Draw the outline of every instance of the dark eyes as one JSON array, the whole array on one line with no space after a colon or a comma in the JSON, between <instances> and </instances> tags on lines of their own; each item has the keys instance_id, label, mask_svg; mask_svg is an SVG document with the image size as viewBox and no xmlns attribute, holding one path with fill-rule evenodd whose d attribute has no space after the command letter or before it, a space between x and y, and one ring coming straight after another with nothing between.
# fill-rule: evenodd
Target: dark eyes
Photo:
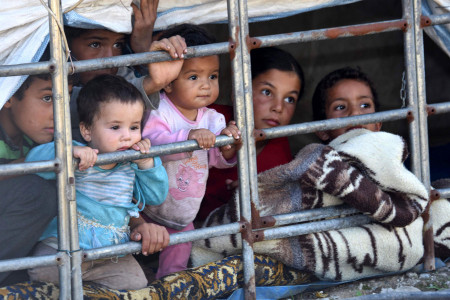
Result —
<instances>
[{"instance_id":1,"label":"dark eyes","mask_svg":"<svg viewBox=\"0 0 450 300\"><path fill-rule=\"evenodd\" d=\"M48 103L52 102L52 96L48 95L46 97L45 95L42 99L44 102Z\"/></svg>"},{"instance_id":2,"label":"dark eyes","mask_svg":"<svg viewBox=\"0 0 450 300\"><path fill-rule=\"evenodd\" d=\"M197 80L198 78L198 76L197 75L193 75L188 78L190 80Z\"/></svg>"},{"instance_id":3,"label":"dark eyes","mask_svg":"<svg viewBox=\"0 0 450 300\"><path fill-rule=\"evenodd\" d=\"M262 94L266 96L270 96L271 95L271 91L267 89L263 89L261 92Z\"/></svg>"},{"instance_id":4,"label":"dark eyes","mask_svg":"<svg viewBox=\"0 0 450 300\"><path fill-rule=\"evenodd\" d=\"M89 44L89 47L94 48L99 48L100 47L100 43L98 42L93 42Z\"/></svg>"},{"instance_id":5,"label":"dark eyes","mask_svg":"<svg viewBox=\"0 0 450 300\"><path fill-rule=\"evenodd\" d=\"M291 104L295 104L296 103L296 99L293 97L288 97L284 99L285 101L286 102Z\"/></svg>"},{"instance_id":6,"label":"dark eyes","mask_svg":"<svg viewBox=\"0 0 450 300\"><path fill-rule=\"evenodd\" d=\"M210 76L210 79L215 80L213 79L218 79L218 75L214 74Z\"/></svg>"}]
</instances>

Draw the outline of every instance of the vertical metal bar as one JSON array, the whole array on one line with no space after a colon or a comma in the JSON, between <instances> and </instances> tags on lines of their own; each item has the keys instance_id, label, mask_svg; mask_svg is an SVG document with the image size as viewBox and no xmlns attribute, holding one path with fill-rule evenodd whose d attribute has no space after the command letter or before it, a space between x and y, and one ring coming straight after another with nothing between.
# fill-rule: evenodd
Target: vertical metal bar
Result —
<instances>
[{"instance_id":1,"label":"vertical metal bar","mask_svg":"<svg viewBox=\"0 0 450 300\"><path fill-rule=\"evenodd\" d=\"M68 176L67 156L71 156L71 148L66 151L65 146L66 143L64 134L65 120L64 96L68 102L67 83L66 69L65 67L66 57L62 50L62 45L61 34L59 30L57 22L61 20L61 9L59 0L49 0L49 8L53 11L55 18L49 13L49 25L51 58L55 65L55 70L52 75L53 93L53 100L54 126L55 131L54 136L56 158L60 164L60 170L56 173L57 183L58 205L58 246L60 250L68 252L66 254L68 257L70 248L68 218L68 204L66 200ZM59 266L60 287L60 299L71 299L71 283L70 262L68 258L63 260L65 262Z\"/></svg>"},{"instance_id":2,"label":"vertical metal bar","mask_svg":"<svg viewBox=\"0 0 450 300\"><path fill-rule=\"evenodd\" d=\"M247 153L248 174L249 180L250 198L241 199L241 216L248 220L250 228L247 229L247 234L243 235L247 238L242 240L243 246L243 260L245 291L245 299L256 299L255 273L254 264L254 259L253 244L251 232L256 216L259 221L259 204L257 180L256 153L254 135L253 137L254 127L252 84L251 72L250 51L247 41L249 40L249 32L247 8L247 0L242 1L238 1L239 5L239 13L240 35L242 58L241 68L243 76L245 120L245 127L240 127L241 131L245 130L247 138L244 142L246 146L244 149Z\"/></svg>"},{"instance_id":3,"label":"vertical metal bar","mask_svg":"<svg viewBox=\"0 0 450 300\"><path fill-rule=\"evenodd\" d=\"M421 178L421 173L419 130L419 118L417 108L417 93L416 84L417 80L416 75L415 45L414 30L415 30L413 14L413 7L412 0L403 0L402 3L403 13L403 17L408 23L407 31L405 33L404 44L405 62L406 68L407 90L408 107L409 107L412 113L413 120L409 122L410 149L411 155L411 171L419 178Z\"/></svg>"},{"instance_id":4,"label":"vertical metal bar","mask_svg":"<svg viewBox=\"0 0 450 300\"><path fill-rule=\"evenodd\" d=\"M243 50L245 46L240 31L241 24L239 14L239 0L227 0L230 38L230 53L235 110L234 110L236 122L242 133L242 138L244 142L242 148L238 153L238 167L240 186L239 194L240 200L241 221L246 222L246 228L244 229L247 233L251 231L251 225L250 188L249 181L250 179L248 162L249 160L249 145L248 141L253 138L252 134L253 128L253 121L250 127L246 121L246 110L245 91L249 89L247 82L247 89L244 88L243 54ZM249 234L242 234L243 253L244 261L244 273L245 291L246 299L256 299L254 261L252 245ZM248 126L252 130L246 130Z\"/></svg>"},{"instance_id":5,"label":"vertical metal bar","mask_svg":"<svg viewBox=\"0 0 450 300\"><path fill-rule=\"evenodd\" d=\"M430 170L429 163L428 140L428 135L427 116L428 118L426 99L425 74L424 52L423 43L423 30L421 26L421 12L422 10L421 1L415 0L413 2L414 7L415 51L417 81L418 109L419 124L421 168L421 180L428 190L430 190ZM428 206L427 210L424 214L424 227L423 238L425 254L424 255L424 266L425 270L430 271L435 269L434 237L433 234L432 219L430 206Z\"/></svg>"}]
</instances>

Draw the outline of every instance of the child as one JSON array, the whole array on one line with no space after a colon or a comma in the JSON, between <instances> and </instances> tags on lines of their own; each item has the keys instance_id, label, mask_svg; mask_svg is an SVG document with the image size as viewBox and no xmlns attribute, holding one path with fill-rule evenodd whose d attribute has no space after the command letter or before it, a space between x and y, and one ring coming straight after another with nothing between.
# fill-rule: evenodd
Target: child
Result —
<instances>
[{"instance_id":1,"label":"child","mask_svg":"<svg viewBox=\"0 0 450 300\"><path fill-rule=\"evenodd\" d=\"M50 221L56 216L57 208L57 199L55 183L43 179L35 174L12 177L0 176L0 245L0 260L18 258L28 256L31 250ZM4 105L0 111L0 164L22 163L30 149L39 144L47 143L53 140L53 106L52 83L50 74L30 75L17 91ZM0 286L28 280L26 270L0 273ZM48 60L49 51L41 60Z\"/></svg>"},{"instance_id":2,"label":"child","mask_svg":"<svg viewBox=\"0 0 450 300\"><path fill-rule=\"evenodd\" d=\"M80 159L79 170L75 171L80 249L98 248L130 241L128 225L130 217L138 217L139 203L156 205L163 202L167 194L167 175L158 157L139 159L131 163L115 163L92 167L96 162L97 154L133 149L147 154L151 144L148 139L141 139L141 124L144 112L145 104L141 94L134 86L121 77L112 75L100 75L86 84L78 98L81 134L88 143L88 147L74 141L73 156ZM96 282L113 289L138 289L146 286L147 280L137 261L130 254L119 258L82 263L83 280ZM168 233L162 226L154 225L136 229L131 236L137 233L144 236L151 234L157 237L149 241L151 246L141 251L158 251L168 245ZM57 250L57 228L55 219L45 231L35 251L34 256L54 254ZM58 282L57 266L48 267L31 269L29 273L32 280ZM47 160L54 157L54 145L50 143L34 148L27 157L27 161ZM40 173L39 175L48 179L54 178L54 173ZM137 205L132 202L133 196L138 200Z\"/></svg>"},{"instance_id":3,"label":"child","mask_svg":"<svg viewBox=\"0 0 450 300\"><path fill-rule=\"evenodd\" d=\"M179 76L172 82L164 88L159 109L151 112L149 119L144 127L143 136L150 138L152 144L157 145L190 140L196 140L203 150L198 150L188 153L181 153L163 156L162 160L169 176L169 195L163 204L158 206L146 207L144 211L150 222L156 222L168 227L169 233L185 231L194 229L192 222L197 213L204 194L209 166L215 166L221 168L232 167L236 162L235 155L237 145L228 145L218 149L214 147L216 135L221 134L232 136L239 141L240 133L232 121L226 128L224 116L205 107L215 101L219 92L219 59L217 55L185 59ZM160 278L167 274L185 269L190 255L191 242L168 247L161 252L159 260L159 268L155 278ZM185 39L187 46L195 46L213 43L214 39L204 30L197 26L186 24L175 27L167 32L163 37L178 34Z\"/></svg>"},{"instance_id":4,"label":"child","mask_svg":"<svg viewBox=\"0 0 450 300\"><path fill-rule=\"evenodd\" d=\"M148 76L137 77L131 72L127 72L125 68L114 68L94 70L80 73L80 82L81 86L85 84L94 77L103 74L119 75L124 77L141 91L146 105L146 109L156 109L159 104L159 91L177 77L182 65L182 60L175 60L148 64ZM105 29L88 29L65 26L65 32L73 60L82 60L93 59L117 56L122 54L125 47L126 37L124 33L118 33ZM134 52L157 51L161 50L169 53L173 59L183 58L186 51L186 45L181 37L177 36L169 36L159 41L152 41L152 34L154 23L156 19L156 10L158 1L146 0L141 0L139 10L136 5L132 4L135 16L135 20L132 32L130 38L130 43ZM79 141L83 141L79 130L79 120L77 114L76 100L81 87L75 87L72 94L71 109L71 118L73 139Z\"/></svg>"},{"instance_id":5,"label":"child","mask_svg":"<svg viewBox=\"0 0 450 300\"><path fill-rule=\"evenodd\" d=\"M332 72L325 76L318 84L315 90L312 102L314 120L320 120L352 116L373 113L377 111L379 106L376 91L370 79L358 69L347 67ZM317 136L324 142L328 142L348 131L358 128L364 128L373 131L380 131L381 127L381 123L367 124L336 129L332 130L316 132Z\"/></svg>"},{"instance_id":6,"label":"child","mask_svg":"<svg viewBox=\"0 0 450 300\"><path fill-rule=\"evenodd\" d=\"M253 104L255 129L261 129L287 125L289 124L294 114L296 106L304 89L304 80L302 68L291 54L275 47L255 49L251 51L251 65L253 96ZM233 196L233 186L230 182L236 183L238 176L237 166L225 170L211 169L204 198L196 221L203 221L212 210L228 202ZM293 159L287 137L274 139L256 142L257 168L258 173L289 162ZM224 114L228 121L233 117L232 107L214 104L209 106Z\"/></svg>"}]
</instances>

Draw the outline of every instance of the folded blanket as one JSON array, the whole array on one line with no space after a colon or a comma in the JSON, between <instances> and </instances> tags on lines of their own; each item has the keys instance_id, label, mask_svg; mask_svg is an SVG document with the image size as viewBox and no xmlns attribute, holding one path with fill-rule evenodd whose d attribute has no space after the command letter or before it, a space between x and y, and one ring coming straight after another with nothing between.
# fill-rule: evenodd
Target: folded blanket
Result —
<instances>
[{"instance_id":1,"label":"folded blanket","mask_svg":"<svg viewBox=\"0 0 450 300\"><path fill-rule=\"evenodd\" d=\"M371 132L364 129L350 131L334 140L330 145L313 144L303 148L292 162L258 174L259 202L260 216L288 213L308 209L346 203L356 208L374 219L374 223L366 225L284 239L254 243L254 252L269 255L292 267L312 272L320 278L336 280L353 279L377 273L406 270L417 264L423 255L422 234L423 221L419 217L428 203L428 192L422 183L402 165L407 155L407 148L403 139L399 136L384 132ZM202 240L194 242L191 257L193 265L200 265L240 251L241 243L239 234ZM239 201L230 201L229 203L213 211L202 226L207 227L237 221L239 214ZM234 197L239 200L238 191Z\"/></svg>"}]
</instances>

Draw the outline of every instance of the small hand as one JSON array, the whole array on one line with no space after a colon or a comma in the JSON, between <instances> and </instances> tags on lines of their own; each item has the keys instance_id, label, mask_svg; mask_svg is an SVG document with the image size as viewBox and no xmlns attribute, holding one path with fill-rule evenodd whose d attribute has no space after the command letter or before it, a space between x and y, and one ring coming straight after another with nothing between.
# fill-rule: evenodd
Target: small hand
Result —
<instances>
[{"instance_id":1,"label":"small hand","mask_svg":"<svg viewBox=\"0 0 450 300\"><path fill-rule=\"evenodd\" d=\"M97 159L98 149L93 149L89 147L79 146L74 146L73 149L73 156L80 159L79 168L80 172L81 171L88 169L89 167L93 167Z\"/></svg>"},{"instance_id":2,"label":"small hand","mask_svg":"<svg viewBox=\"0 0 450 300\"><path fill-rule=\"evenodd\" d=\"M147 138L140 141L133 145L132 146L131 148L137 151L139 151L143 154L149 153L150 151L151 144L150 140ZM145 169L152 168L154 164L154 161L152 157L148 158L139 159L132 162L134 162L138 165L139 169Z\"/></svg>"},{"instance_id":3,"label":"small hand","mask_svg":"<svg viewBox=\"0 0 450 300\"><path fill-rule=\"evenodd\" d=\"M184 55L187 51L187 47L183 37L177 36L169 37L171 38L152 42L149 51L165 51L169 53L172 58L176 60L153 63L148 64L149 75L144 80L144 88L147 94L150 94L158 91L164 88L177 78L182 67Z\"/></svg>"},{"instance_id":4,"label":"small hand","mask_svg":"<svg viewBox=\"0 0 450 300\"><path fill-rule=\"evenodd\" d=\"M216 138L215 134L210 131L211 130L205 129L194 129L189 132L188 140L196 140L200 148L205 149L203 150L208 150L214 146Z\"/></svg>"},{"instance_id":5,"label":"small hand","mask_svg":"<svg viewBox=\"0 0 450 300\"><path fill-rule=\"evenodd\" d=\"M165 248L169 244L170 238L168 233L165 227L156 224L150 223L143 223L136 226L131 232L130 236L131 240L136 241L142 241L142 253L145 255L151 254L160 251Z\"/></svg>"},{"instance_id":6,"label":"small hand","mask_svg":"<svg viewBox=\"0 0 450 300\"><path fill-rule=\"evenodd\" d=\"M234 145L237 149L235 150L239 150L242 146L241 133L237 126L235 121L231 121L227 124L229 125L221 131L221 135L226 135L230 137L234 137L235 141ZM225 146L221 147L222 150L228 150L230 149L234 146L230 144Z\"/></svg>"},{"instance_id":7,"label":"small hand","mask_svg":"<svg viewBox=\"0 0 450 300\"><path fill-rule=\"evenodd\" d=\"M157 8L160 0L140 0L140 7L133 3L131 5L133 9L134 15L134 22L133 29L131 34L130 41L131 47L135 53L139 53L148 51L152 42L152 37L154 26L157 16Z\"/></svg>"}]
</instances>

